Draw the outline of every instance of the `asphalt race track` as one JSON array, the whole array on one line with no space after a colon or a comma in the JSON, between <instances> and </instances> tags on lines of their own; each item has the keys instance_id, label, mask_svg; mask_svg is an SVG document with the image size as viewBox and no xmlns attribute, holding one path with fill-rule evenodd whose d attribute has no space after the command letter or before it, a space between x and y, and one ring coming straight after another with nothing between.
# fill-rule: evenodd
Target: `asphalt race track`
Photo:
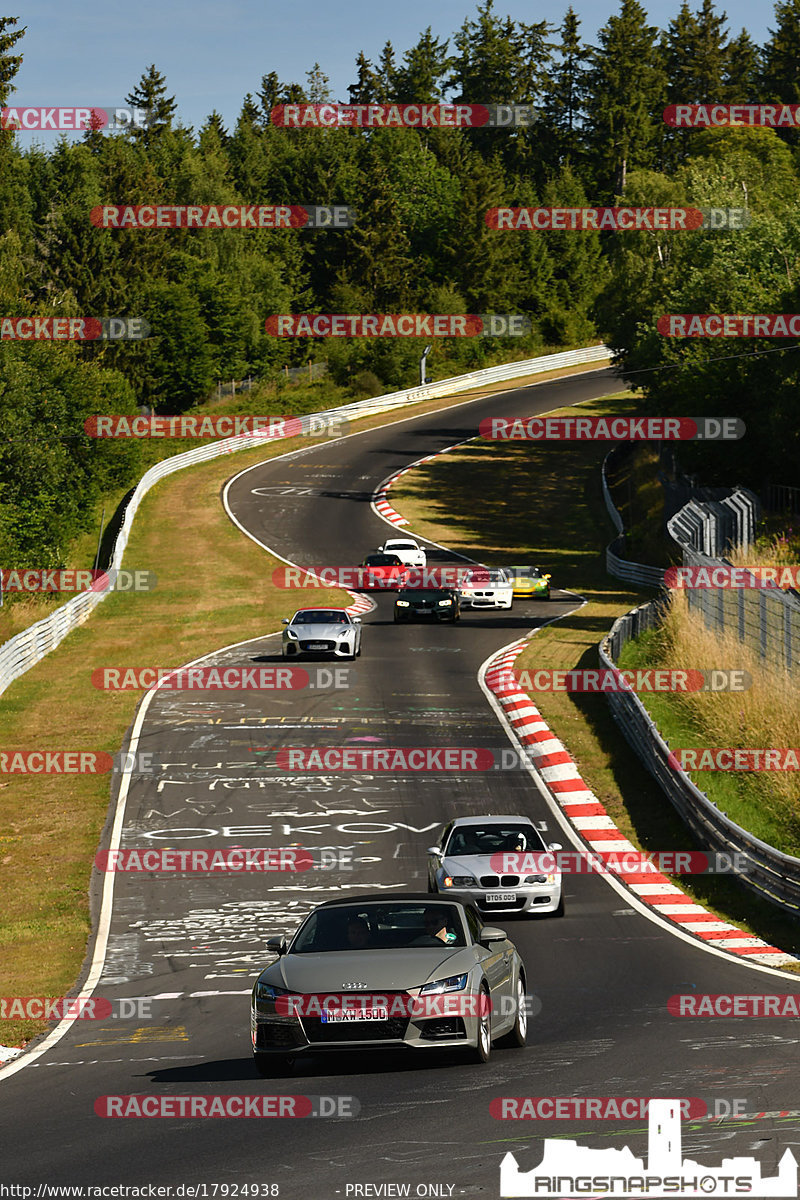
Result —
<instances>
[{"instance_id":1,"label":"asphalt race track","mask_svg":"<svg viewBox=\"0 0 800 1200\"><path fill-rule=\"evenodd\" d=\"M308 846L353 859L344 868L289 875L116 874L109 946L97 996L152 998L151 1016L75 1022L57 1043L24 1069L0 1072L4 1177L8 1184L278 1184L281 1200L322 1200L380 1194L353 1185L409 1184L411 1195L498 1196L501 1157L512 1149L524 1171L539 1164L542 1137L574 1137L586 1145L647 1151L646 1122L500 1121L489 1114L490 1101L501 1096L656 1096L746 1098L748 1112L793 1110L796 1092L798 1038L790 1019L678 1019L667 1012L667 998L678 992L788 993L800 991L800 982L707 951L636 912L604 878L565 876L565 918L501 920L522 953L536 1009L525 1050L496 1049L485 1067L439 1051L417 1057L329 1056L299 1062L292 1077L267 1080L255 1075L249 1039L248 1000L252 977L269 961L265 939L293 927L316 903L347 890L426 890L426 848L447 818L486 811L529 813L546 832L545 840L569 844L558 818L524 770L396 776L283 772L273 762L276 747L335 745L504 747L510 745L476 680L487 657L539 623L569 611L576 599L557 591L550 603L516 601L511 613L466 612L457 626L393 625L391 596L381 594L364 620L363 655L347 667L352 687L281 692L159 692L145 713L136 745L162 764L157 776L136 776L127 799L122 847ZM483 416L534 414L620 390L612 371L601 370L509 392L300 451L238 474L226 492L231 514L254 538L293 563L352 565L392 533L368 503L376 486L396 469L475 434ZM340 1119L101 1119L93 1109L98 1096L131 1094L260 1095L354 1096L359 1115ZM764 1117L748 1122L710 1122L683 1128L684 1152L711 1166L732 1155L755 1155L770 1176L786 1147L798 1149L797 1121ZM236 646L228 647L211 661L239 665L279 662L279 635ZM313 593L287 592L286 615L314 600ZM446 563L448 554L432 549L429 563Z\"/></svg>"}]
</instances>

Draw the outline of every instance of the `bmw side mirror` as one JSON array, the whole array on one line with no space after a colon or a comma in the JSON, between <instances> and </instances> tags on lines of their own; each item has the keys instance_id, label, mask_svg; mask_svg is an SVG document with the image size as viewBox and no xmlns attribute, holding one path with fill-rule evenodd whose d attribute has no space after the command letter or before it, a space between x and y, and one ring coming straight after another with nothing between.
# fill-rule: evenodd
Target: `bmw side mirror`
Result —
<instances>
[{"instance_id":1,"label":"bmw side mirror","mask_svg":"<svg viewBox=\"0 0 800 1200\"><path fill-rule=\"evenodd\" d=\"M488 926L484 926L480 932L480 944L486 946L498 941L506 940L507 936L506 932L496 927Z\"/></svg>"},{"instance_id":2,"label":"bmw side mirror","mask_svg":"<svg viewBox=\"0 0 800 1200\"><path fill-rule=\"evenodd\" d=\"M285 955L287 949L287 945L285 935L281 935L267 939L266 948L279 956Z\"/></svg>"}]
</instances>

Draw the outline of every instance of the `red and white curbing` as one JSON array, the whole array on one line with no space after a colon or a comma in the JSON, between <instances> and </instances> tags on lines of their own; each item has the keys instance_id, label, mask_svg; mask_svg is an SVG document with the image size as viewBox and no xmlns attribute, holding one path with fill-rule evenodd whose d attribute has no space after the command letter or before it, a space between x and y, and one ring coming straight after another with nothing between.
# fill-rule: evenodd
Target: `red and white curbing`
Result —
<instances>
[{"instance_id":1,"label":"red and white curbing","mask_svg":"<svg viewBox=\"0 0 800 1200\"><path fill-rule=\"evenodd\" d=\"M396 511L388 502L386 498L389 490L397 479L415 469L423 464L439 457L445 453L467 443L462 442L433 453L418 460L392 475L381 484L374 494L372 500L372 507L384 520L398 527L408 526L409 521Z\"/></svg>"},{"instance_id":2,"label":"red and white curbing","mask_svg":"<svg viewBox=\"0 0 800 1200\"><path fill-rule=\"evenodd\" d=\"M639 852L620 831L581 776L575 763L561 741L554 736L528 695L511 680L510 669L528 641L521 638L492 660L485 674L486 684L498 700L517 737L525 748L540 776L564 814L593 851ZM615 876L627 885L641 902L651 906L663 917L676 923L682 930L733 954L771 966L779 966L798 962L797 958L723 921L685 894L680 887L659 872L615 872Z\"/></svg>"}]
</instances>

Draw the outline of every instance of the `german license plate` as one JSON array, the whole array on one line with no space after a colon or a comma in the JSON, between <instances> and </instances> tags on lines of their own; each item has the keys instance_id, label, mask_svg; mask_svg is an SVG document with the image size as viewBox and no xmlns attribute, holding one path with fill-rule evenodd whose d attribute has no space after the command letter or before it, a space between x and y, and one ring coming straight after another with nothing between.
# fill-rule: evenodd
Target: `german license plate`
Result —
<instances>
[{"instance_id":1,"label":"german license plate","mask_svg":"<svg viewBox=\"0 0 800 1200\"><path fill-rule=\"evenodd\" d=\"M309 642L307 647L311 650L322 650L326 649L326 644L322 642Z\"/></svg>"},{"instance_id":2,"label":"german license plate","mask_svg":"<svg viewBox=\"0 0 800 1200\"><path fill-rule=\"evenodd\" d=\"M388 1007L358 1008L343 1009L323 1008L321 1012L321 1023L329 1023L361 1021L388 1021Z\"/></svg>"},{"instance_id":3,"label":"german license plate","mask_svg":"<svg viewBox=\"0 0 800 1200\"><path fill-rule=\"evenodd\" d=\"M488 892L485 896L485 903L492 903L515 902L517 897L515 892Z\"/></svg>"}]
</instances>

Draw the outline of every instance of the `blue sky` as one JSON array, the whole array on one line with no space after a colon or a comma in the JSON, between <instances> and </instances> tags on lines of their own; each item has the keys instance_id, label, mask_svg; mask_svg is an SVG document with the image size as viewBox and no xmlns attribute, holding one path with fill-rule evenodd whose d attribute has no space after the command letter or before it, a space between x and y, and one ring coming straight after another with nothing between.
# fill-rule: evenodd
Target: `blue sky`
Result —
<instances>
[{"instance_id":1,"label":"blue sky","mask_svg":"<svg viewBox=\"0 0 800 1200\"><path fill-rule=\"evenodd\" d=\"M387 39L392 41L399 58L429 24L438 37L449 37L477 7L473 0L299 0L214 0L129 0L125 3L89 4L75 0L26 0L25 4L4 6L3 13L18 15L28 30L19 45L25 57L11 102L21 105L104 105L121 102L152 61L166 77L170 92L176 96L180 121L198 128L215 107L229 128L234 124L246 92L257 93L262 75L274 70L283 81L305 82L305 72L318 61L329 78L336 99L347 100L347 87L355 78L355 56L362 49L374 62ZM774 24L772 3L758 5L738 0L724 7L733 34L745 26L757 42L763 42ZM496 0L495 12L520 20L560 22L569 0ZM591 42L610 14L618 12L619 0L572 0L581 20L584 39ZM665 27L678 10L680 0L653 0L645 6L653 23ZM20 134L49 144L53 135ZM700 0L689 0L695 9Z\"/></svg>"}]
</instances>

